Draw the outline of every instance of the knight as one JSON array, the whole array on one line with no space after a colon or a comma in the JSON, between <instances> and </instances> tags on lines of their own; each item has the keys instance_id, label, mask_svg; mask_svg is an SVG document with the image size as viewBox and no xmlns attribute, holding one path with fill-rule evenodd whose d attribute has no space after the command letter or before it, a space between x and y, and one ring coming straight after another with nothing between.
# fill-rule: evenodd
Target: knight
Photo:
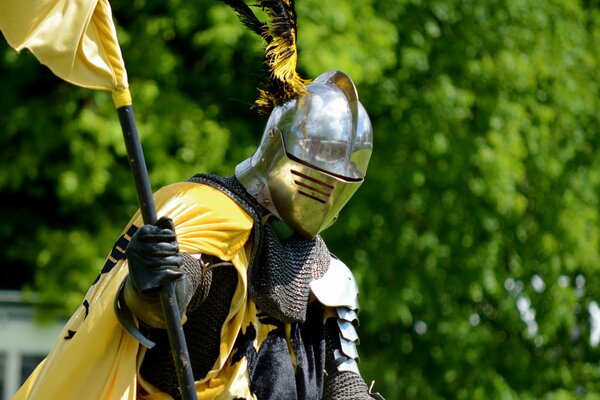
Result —
<instances>
[{"instance_id":1,"label":"knight","mask_svg":"<svg viewBox=\"0 0 600 400\"><path fill-rule=\"evenodd\" d=\"M181 399L159 294L161 286L172 281L180 310L198 399L254 399L258 400L305 399L357 400L382 399L380 394L372 392L362 377L358 365L358 288L351 270L330 252L319 233L333 225L342 209L364 181L373 146L372 126L351 78L341 71L327 71L309 83L296 74L296 16L293 1L259 1L270 20L263 24L243 1L222 0L234 9L244 24L265 39L269 78L254 106L268 118L260 143L254 154L236 166L235 174L226 178L206 173L162 188L154 194L159 220L155 225L143 224L139 213L132 218L107 260L99 278L86 297L84 304L67 324L67 334L15 397L37 392L50 398ZM92 342L102 350L93 366L76 362L76 354ZM58 364L64 374L95 376L84 385L73 379L70 388L60 384L65 378L55 372Z\"/></svg>"}]
</instances>

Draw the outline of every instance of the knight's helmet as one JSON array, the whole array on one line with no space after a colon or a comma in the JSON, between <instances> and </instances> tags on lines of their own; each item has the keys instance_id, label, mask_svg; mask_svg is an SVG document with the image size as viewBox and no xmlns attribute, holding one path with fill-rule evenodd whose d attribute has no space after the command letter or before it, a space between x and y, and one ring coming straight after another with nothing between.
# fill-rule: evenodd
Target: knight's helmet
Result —
<instances>
[{"instance_id":1,"label":"knight's helmet","mask_svg":"<svg viewBox=\"0 0 600 400\"><path fill-rule=\"evenodd\" d=\"M236 167L235 174L242 185L267 209L305 237L312 238L334 222L338 213L363 182L372 150L372 129L368 115L359 100L355 85L344 72L332 71L322 74L310 83L300 79L295 69L297 57L296 42L296 16L292 0L258 2L272 20L268 23L261 23L243 1L221 0L234 8L243 23L267 41L266 63L269 68L270 78L256 103L258 110L269 117L260 145L255 153Z\"/></svg>"},{"instance_id":2,"label":"knight's helmet","mask_svg":"<svg viewBox=\"0 0 600 400\"><path fill-rule=\"evenodd\" d=\"M355 86L347 75L338 70L321 74L313 83L306 86L306 92L280 106L275 107L268 121L259 147L254 154L236 167L236 176L245 188L266 208L304 236L313 237L333 223L338 213L362 183L364 179L372 149L372 130L368 116L358 99Z\"/></svg>"}]
</instances>

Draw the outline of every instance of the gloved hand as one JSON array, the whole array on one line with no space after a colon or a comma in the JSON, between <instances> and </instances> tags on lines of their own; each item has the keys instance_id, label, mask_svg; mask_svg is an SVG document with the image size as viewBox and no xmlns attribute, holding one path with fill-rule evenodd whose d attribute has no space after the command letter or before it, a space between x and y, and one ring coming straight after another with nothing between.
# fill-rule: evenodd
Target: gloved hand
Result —
<instances>
[{"instance_id":1,"label":"gloved hand","mask_svg":"<svg viewBox=\"0 0 600 400\"><path fill-rule=\"evenodd\" d=\"M155 225L146 224L141 227L132 237L130 242L125 251L128 262L130 279L135 289L140 293L163 286L165 283L174 281L182 277L183 273L180 269L183 263L182 255L180 254L172 220L164 217L157 221Z\"/></svg>"},{"instance_id":2,"label":"gloved hand","mask_svg":"<svg viewBox=\"0 0 600 400\"><path fill-rule=\"evenodd\" d=\"M180 314L184 315L188 300L185 275L181 268L184 257L180 254L172 220L167 218L162 218L154 225L144 224L132 237L125 251L129 269L129 274L124 286L124 300L131 312L148 326L155 328L166 329L166 324L160 300L160 287L169 282L173 282L177 302Z\"/></svg>"}]
</instances>

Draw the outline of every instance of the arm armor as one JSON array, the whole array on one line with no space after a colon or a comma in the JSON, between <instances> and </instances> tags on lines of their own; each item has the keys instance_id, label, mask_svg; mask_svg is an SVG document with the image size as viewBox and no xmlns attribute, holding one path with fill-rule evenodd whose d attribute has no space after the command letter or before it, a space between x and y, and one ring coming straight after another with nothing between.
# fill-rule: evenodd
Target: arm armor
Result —
<instances>
[{"instance_id":1,"label":"arm armor","mask_svg":"<svg viewBox=\"0 0 600 400\"><path fill-rule=\"evenodd\" d=\"M122 326L142 344L151 349L155 344L143 336L134 320L134 316L149 328L158 328L165 329L165 322L160 301L160 295L159 290L139 293L135 288L127 276L121 285L115 303L115 310L118 319ZM182 270L185 276L174 282L175 291L180 312L182 317L189 307L195 307L202 303L208 293L212 276L209 266L215 258L204 255L194 256L183 253L183 263Z\"/></svg>"},{"instance_id":2,"label":"arm armor","mask_svg":"<svg viewBox=\"0 0 600 400\"><path fill-rule=\"evenodd\" d=\"M326 375L323 398L327 400L362 400L383 399L375 394L371 395L367 386L360 374L358 366L359 358L357 348L359 340L356 328L358 324L358 288L353 275L347 266L337 258L332 258L329 268L322 278L311 282L311 291L322 304L335 310L336 316L327 320L325 324L326 352Z\"/></svg>"}]
</instances>

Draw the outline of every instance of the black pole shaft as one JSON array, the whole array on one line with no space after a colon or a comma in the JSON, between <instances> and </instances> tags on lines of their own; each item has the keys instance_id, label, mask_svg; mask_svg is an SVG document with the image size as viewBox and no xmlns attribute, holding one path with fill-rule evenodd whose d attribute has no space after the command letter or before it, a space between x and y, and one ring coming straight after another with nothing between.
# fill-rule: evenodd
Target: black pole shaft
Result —
<instances>
[{"instance_id":1,"label":"black pole shaft","mask_svg":"<svg viewBox=\"0 0 600 400\"><path fill-rule=\"evenodd\" d=\"M134 181L143 221L146 224L153 224L157 222L157 216L154 203L152 191L150 184L143 151L137 128L132 106L128 105L117 109L123 133L130 166Z\"/></svg>"},{"instance_id":2,"label":"black pole shaft","mask_svg":"<svg viewBox=\"0 0 600 400\"><path fill-rule=\"evenodd\" d=\"M184 400L197 400L193 374L182 325L181 318L172 281L161 288L160 298L167 325L167 330L181 394ZM128 105L117 109L132 172L143 221L146 224L154 224L157 220L157 216L147 170L144 155L138 133L132 106Z\"/></svg>"}]
</instances>

